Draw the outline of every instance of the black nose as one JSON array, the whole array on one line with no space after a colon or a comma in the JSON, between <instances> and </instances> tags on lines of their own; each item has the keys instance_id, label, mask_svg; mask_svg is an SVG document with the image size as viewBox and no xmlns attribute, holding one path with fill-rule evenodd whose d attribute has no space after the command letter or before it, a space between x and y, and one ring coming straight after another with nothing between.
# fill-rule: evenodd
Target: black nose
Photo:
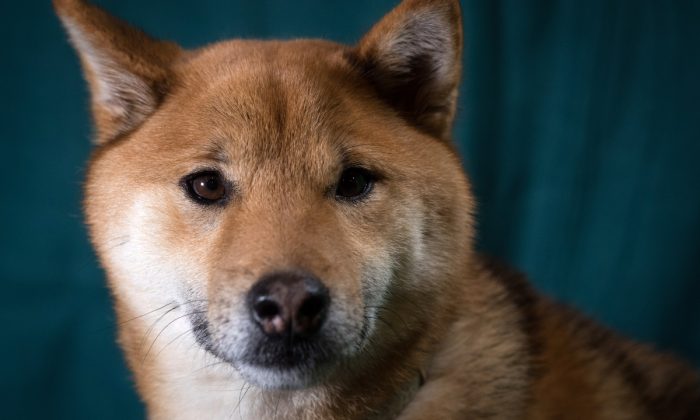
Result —
<instances>
[{"instance_id":1,"label":"black nose","mask_svg":"<svg viewBox=\"0 0 700 420\"><path fill-rule=\"evenodd\" d=\"M248 294L248 303L254 320L267 336L309 336L318 331L325 319L330 300L327 288L316 278L308 273L293 271L272 273L264 276L252 287Z\"/></svg>"}]
</instances>

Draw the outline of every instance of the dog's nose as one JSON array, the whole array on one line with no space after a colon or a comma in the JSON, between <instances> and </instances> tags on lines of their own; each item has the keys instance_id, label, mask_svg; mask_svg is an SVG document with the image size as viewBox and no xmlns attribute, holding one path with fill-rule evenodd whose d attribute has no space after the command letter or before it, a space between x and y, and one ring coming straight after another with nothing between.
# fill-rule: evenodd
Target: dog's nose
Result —
<instances>
[{"instance_id":1,"label":"dog's nose","mask_svg":"<svg viewBox=\"0 0 700 420\"><path fill-rule=\"evenodd\" d=\"M325 319L330 300L327 288L314 276L303 272L291 271L289 272L277 272L263 276L251 289L248 294L248 303L254 320L267 336L309 336L318 331Z\"/></svg>"}]
</instances>

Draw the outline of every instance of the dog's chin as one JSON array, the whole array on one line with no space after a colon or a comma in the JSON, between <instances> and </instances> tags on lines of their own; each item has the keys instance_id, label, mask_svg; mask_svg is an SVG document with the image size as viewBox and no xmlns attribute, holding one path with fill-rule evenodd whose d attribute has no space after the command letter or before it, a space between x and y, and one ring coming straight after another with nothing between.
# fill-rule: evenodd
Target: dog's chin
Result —
<instances>
[{"instance_id":1,"label":"dog's chin","mask_svg":"<svg viewBox=\"0 0 700 420\"><path fill-rule=\"evenodd\" d=\"M304 389L320 385L328 375L331 369L327 367L311 369L304 367L288 367L284 368L274 367L259 366L246 363L236 363L235 367L244 380L249 383L260 388L270 390L297 390Z\"/></svg>"},{"instance_id":2,"label":"dog's chin","mask_svg":"<svg viewBox=\"0 0 700 420\"><path fill-rule=\"evenodd\" d=\"M262 363L258 360L248 358L238 359L223 355L210 348L208 350L220 359L231 364L246 382L262 389L273 390L298 390L321 385L332 373L337 365L337 361L325 358L321 360L312 358L292 362L288 359L274 360L266 359L266 363Z\"/></svg>"},{"instance_id":3,"label":"dog's chin","mask_svg":"<svg viewBox=\"0 0 700 420\"><path fill-rule=\"evenodd\" d=\"M242 352L221 351L217 345L210 342L204 348L220 359L232 365L246 382L263 389L274 390L297 390L321 385L332 373L340 362L336 357L329 356L334 353L319 345L296 346L292 349L275 346L241 346L248 348ZM232 345L229 349L238 347Z\"/></svg>"}]
</instances>

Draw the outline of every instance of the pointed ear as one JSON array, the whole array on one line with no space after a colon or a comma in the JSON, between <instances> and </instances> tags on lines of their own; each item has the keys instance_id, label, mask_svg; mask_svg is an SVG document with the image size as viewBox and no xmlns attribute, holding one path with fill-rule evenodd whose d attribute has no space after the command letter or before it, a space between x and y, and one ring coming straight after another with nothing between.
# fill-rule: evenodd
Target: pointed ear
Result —
<instances>
[{"instance_id":1,"label":"pointed ear","mask_svg":"<svg viewBox=\"0 0 700 420\"><path fill-rule=\"evenodd\" d=\"M351 54L351 58L371 81L385 101L398 110L408 120L425 131L441 139L449 139L456 106L458 87L461 72L462 28L459 0L405 0L382 19L359 43Z\"/></svg>"},{"instance_id":2,"label":"pointed ear","mask_svg":"<svg viewBox=\"0 0 700 420\"><path fill-rule=\"evenodd\" d=\"M53 0L54 7L69 35L72 43L79 55L85 76L89 84L92 101L92 110L97 130L97 143L104 143L134 129L156 110L166 94L171 84L170 66L180 53L180 48L174 44L155 40L139 30L130 26L100 9L81 0Z\"/></svg>"}]
</instances>

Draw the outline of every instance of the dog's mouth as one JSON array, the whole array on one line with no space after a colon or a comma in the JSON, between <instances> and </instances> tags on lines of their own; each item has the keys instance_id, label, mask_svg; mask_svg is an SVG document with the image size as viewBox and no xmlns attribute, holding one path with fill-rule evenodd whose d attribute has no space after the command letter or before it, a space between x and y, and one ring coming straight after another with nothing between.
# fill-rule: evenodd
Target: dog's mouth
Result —
<instances>
[{"instance_id":1,"label":"dog's mouth","mask_svg":"<svg viewBox=\"0 0 700 420\"><path fill-rule=\"evenodd\" d=\"M192 326L192 331L199 345L217 358L232 365L243 377L248 382L267 389L297 389L309 387L319 383L330 374L338 363L340 352L336 344L322 334L318 334L311 337L301 337L290 334L277 336L268 336L254 327L244 328L245 332L240 335L246 337L244 342L234 344L225 336L220 338L212 333L212 328L205 311L196 311L189 316Z\"/></svg>"},{"instance_id":2,"label":"dog's mouth","mask_svg":"<svg viewBox=\"0 0 700 420\"><path fill-rule=\"evenodd\" d=\"M332 361L333 358L329 351L330 343L325 343L320 339L316 339L280 337L274 339L266 338L258 339L255 345L248 346L248 350L244 352L239 362L260 368L284 370L303 369L313 370Z\"/></svg>"}]
</instances>

